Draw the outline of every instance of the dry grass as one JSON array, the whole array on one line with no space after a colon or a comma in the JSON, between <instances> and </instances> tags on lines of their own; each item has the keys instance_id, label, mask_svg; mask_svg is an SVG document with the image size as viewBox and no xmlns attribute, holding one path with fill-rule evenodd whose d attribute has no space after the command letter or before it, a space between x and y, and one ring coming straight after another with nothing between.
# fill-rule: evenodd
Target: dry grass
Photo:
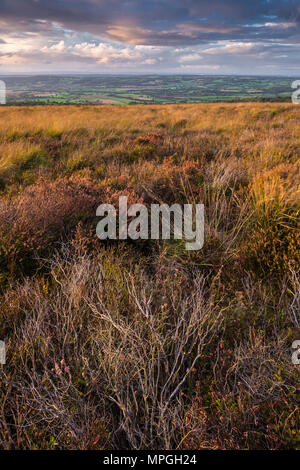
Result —
<instances>
[{"instance_id":1,"label":"dry grass","mask_svg":"<svg viewBox=\"0 0 300 470\"><path fill-rule=\"evenodd\" d=\"M0 447L4 449L187 449L274 449L299 448L299 367L291 363L291 343L300 337L299 269L300 261L299 203L300 108L287 104L194 104L188 105L148 106L0 107L0 148L0 339L6 340L8 361L1 371ZM127 194L130 202L204 203L206 216L205 243L200 252L186 252L181 241L100 242L95 235L95 209L102 202L117 203L120 194Z\"/></svg>"}]
</instances>

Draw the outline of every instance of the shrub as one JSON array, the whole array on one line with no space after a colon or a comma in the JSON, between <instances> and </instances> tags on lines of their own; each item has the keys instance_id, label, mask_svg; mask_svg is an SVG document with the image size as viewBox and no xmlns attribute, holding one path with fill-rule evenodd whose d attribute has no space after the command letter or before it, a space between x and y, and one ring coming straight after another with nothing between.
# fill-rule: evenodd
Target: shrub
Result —
<instances>
[{"instance_id":1,"label":"shrub","mask_svg":"<svg viewBox=\"0 0 300 470\"><path fill-rule=\"evenodd\" d=\"M0 251L1 266L11 271L19 269L21 265L25 270L31 266L34 254L41 255L49 255L57 242L68 235L75 227L79 221L90 220L94 217L96 208L99 204L99 189L90 179L64 178L53 181L48 181L42 178L34 185L26 188L21 194L10 201L8 199L1 201L0 214L0 223L2 227Z\"/></svg>"}]
</instances>

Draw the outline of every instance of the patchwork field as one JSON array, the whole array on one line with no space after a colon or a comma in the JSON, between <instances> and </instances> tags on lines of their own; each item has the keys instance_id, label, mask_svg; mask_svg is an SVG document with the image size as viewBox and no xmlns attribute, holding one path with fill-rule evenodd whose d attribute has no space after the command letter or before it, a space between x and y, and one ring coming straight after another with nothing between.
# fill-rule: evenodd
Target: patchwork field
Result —
<instances>
[{"instance_id":1,"label":"patchwork field","mask_svg":"<svg viewBox=\"0 0 300 470\"><path fill-rule=\"evenodd\" d=\"M300 105L268 103L136 105L0 107L0 339L6 342L7 360L0 370L0 448L7 449L300 449L299 366L292 363L292 342L300 340L299 221L300 145ZM205 207L205 243L201 251L188 252L181 240L113 241L102 242L96 238L96 207L103 202L117 204L120 195L127 195L131 203L203 203Z\"/></svg>"}]
</instances>

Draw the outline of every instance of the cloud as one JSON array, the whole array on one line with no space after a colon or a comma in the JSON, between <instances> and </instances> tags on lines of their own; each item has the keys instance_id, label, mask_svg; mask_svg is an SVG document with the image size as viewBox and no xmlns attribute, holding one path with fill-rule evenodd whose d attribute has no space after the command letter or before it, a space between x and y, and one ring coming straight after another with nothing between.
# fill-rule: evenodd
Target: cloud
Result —
<instances>
[{"instance_id":1,"label":"cloud","mask_svg":"<svg viewBox=\"0 0 300 470\"><path fill-rule=\"evenodd\" d=\"M57 43L47 46L42 47L41 52L44 53L60 53L64 51L65 49L65 41L62 40Z\"/></svg>"},{"instance_id":2,"label":"cloud","mask_svg":"<svg viewBox=\"0 0 300 470\"><path fill-rule=\"evenodd\" d=\"M221 67L222 66L218 64L214 65L197 64L199 65L181 65L181 67L180 67L182 71L192 73L194 72L207 73L219 71Z\"/></svg>"},{"instance_id":3,"label":"cloud","mask_svg":"<svg viewBox=\"0 0 300 470\"><path fill-rule=\"evenodd\" d=\"M291 28L295 28L297 27L297 23L295 22L280 22L276 23L272 22L266 22L264 26L272 28L287 29Z\"/></svg>"},{"instance_id":4,"label":"cloud","mask_svg":"<svg viewBox=\"0 0 300 470\"><path fill-rule=\"evenodd\" d=\"M88 43L82 43L80 44L76 44L71 51L72 54L85 58L90 58L94 60L98 63L103 63L105 64L117 62L125 62L136 61L142 59L141 53L135 51L135 49L125 48L117 48L107 44L101 43L97 45Z\"/></svg>"},{"instance_id":5,"label":"cloud","mask_svg":"<svg viewBox=\"0 0 300 470\"><path fill-rule=\"evenodd\" d=\"M193 54L182 55L178 60L179 63L184 63L186 62L191 63L198 62L203 59L203 56L199 54L195 53L191 53Z\"/></svg>"},{"instance_id":6,"label":"cloud","mask_svg":"<svg viewBox=\"0 0 300 470\"><path fill-rule=\"evenodd\" d=\"M76 62L79 67L82 62L93 67L100 65L123 68L121 67L135 65L139 63L145 66L152 66L161 60L162 49L151 46L131 46L120 44L104 42L90 42L81 40L81 35L69 34L62 40L54 42L46 40L44 45L42 37L30 36L20 44L18 36L10 37L8 42L0 50L0 62L2 65L9 64L16 64L18 61L23 64L26 63L36 65L46 65L72 63Z\"/></svg>"}]
</instances>

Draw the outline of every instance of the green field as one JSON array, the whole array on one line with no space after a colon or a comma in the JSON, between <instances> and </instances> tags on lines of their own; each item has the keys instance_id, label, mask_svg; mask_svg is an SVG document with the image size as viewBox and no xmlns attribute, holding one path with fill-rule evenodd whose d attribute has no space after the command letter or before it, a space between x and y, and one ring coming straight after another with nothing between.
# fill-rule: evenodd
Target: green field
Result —
<instances>
[{"instance_id":1,"label":"green field","mask_svg":"<svg viewBox=\"0 0 300 470\"><path fill-rule=\"evenodd\" d=\"M205 102L234 101L290 101L292 78L270 77L232 76L202 76L196 75L186 76L161 76L155 75L135 76L82 76L14 76L0 77L6 82L7 90L7 104L14 104L148 104L189 103Z\"/></svg>"}]
</instances>

